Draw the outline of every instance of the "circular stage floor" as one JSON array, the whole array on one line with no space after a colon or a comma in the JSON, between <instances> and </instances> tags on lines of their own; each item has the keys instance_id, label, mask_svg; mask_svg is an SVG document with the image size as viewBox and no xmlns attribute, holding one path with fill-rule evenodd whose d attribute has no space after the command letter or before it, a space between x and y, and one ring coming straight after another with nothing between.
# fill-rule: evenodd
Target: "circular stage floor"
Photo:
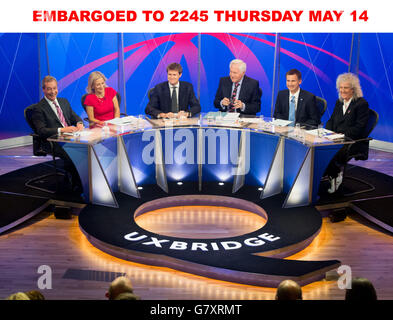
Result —
<instances>
[{"instance_id":1,"label":"circular stage floor","mask_svg":"<svg viewBox=\"0 0 393 320\"><path fill-rule=\"evenodd\" d=\"M168 267L178 270L222 280L255 285L276 287L283 279L291 278L303 285L323 278L326 272L339 266L340 262L336 260L324 261L299 261L281 259L306 248L318 234L321 227L322 219L320 214L313 206L285 209L281 208L285 195L279 195L263 200L259 199L260 192L255 187L245 186L234 195L230 185L219 186L215 183L205 183L200 193L194 183L184 183L181 187L174 183L169 185L168 194L155 185L144 186L139 199L118 193L116 197L120 208L111 208L94 205L88 205L79 215L80 228L94 246L114 256L127 260L152 265ZM205 237L197 238L181 236L170 236L142 228L136 221L146 213L167 208L176 208L189 206L209 206L242 210L259 216L267 222L255 230L229 237L218 234L214 237Z\"/></svg>"}]
</instances>

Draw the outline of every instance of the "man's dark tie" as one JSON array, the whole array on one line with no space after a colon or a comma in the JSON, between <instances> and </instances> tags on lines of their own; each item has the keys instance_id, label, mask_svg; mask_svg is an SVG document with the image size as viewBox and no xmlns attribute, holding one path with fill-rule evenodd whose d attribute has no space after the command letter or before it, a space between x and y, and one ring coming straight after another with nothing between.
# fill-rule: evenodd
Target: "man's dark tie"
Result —
<instances>
[{"instance_id":1,"label":"man's dark tie","mask_svg":"<svg viewBox=\"0 0 393 320\"><path fill-rule=\"evenodd\" d=\"M172 87L172 98L171 96L172 104L172 111L173 113L177 113L178 111L178 104L176 91L176 87Z\"/></svg>"}]
</instances>

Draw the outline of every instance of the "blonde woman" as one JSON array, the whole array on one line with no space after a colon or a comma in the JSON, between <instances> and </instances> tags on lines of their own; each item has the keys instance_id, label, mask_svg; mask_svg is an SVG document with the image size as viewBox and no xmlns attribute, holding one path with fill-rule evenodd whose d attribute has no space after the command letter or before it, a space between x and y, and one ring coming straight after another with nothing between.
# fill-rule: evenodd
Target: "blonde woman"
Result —
<instances>
[{"instance_id":1,"label":"blonde woman","mask_svg":"<svg viewBox=\"0 0 393 320\"><path fill-rule=\"evenodd\" d=\"M110 120L114 118L120 117L120 112L119 103L117 99L116 92L113 88L106 86L106 77L102 73L98 71L94 71L89 75L88 84L86 90L88 94L85 99L84 103L90 124L96 124L103 125L106 120Z\"/></svg>"}]
</instances>

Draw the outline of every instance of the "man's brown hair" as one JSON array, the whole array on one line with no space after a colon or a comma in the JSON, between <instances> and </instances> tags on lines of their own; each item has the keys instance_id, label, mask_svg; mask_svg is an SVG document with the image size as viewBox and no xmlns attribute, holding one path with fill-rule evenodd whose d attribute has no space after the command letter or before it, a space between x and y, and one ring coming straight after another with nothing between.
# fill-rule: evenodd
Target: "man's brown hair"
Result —
<instances>
[{"instance_id":1,"label":"man's brown hair","mask_svg":"<svg viewBox=\"0 0 393 320\"><path fill-rule=\"evenodd\" d=\"M167 73L170 70L174 71L178 71L179 74L182 74L183 68L182 70L182 66L178 63L172 63L167 66Z\"/></svg>"}]
</instances>

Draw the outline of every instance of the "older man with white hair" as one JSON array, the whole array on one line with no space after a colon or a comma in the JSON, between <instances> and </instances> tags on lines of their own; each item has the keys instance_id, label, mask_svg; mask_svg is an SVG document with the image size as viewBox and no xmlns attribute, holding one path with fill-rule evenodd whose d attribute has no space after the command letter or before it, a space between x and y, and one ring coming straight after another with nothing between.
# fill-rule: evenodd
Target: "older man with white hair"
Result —
<instances>
[{"instance_id":1,"label":"older man with white hair","mask_svg":"<svg viewBox=\"0 0 393 320\"><path fill-rule=\"evenodd\" d=\"M249 115L256 115L261 109L261 98L262 90L260 90L258 81L246 76L246 63L238 58L230 62L230 72L228 77L221 77L214 101L214 106L221 111L228 112L236 112Z\"/></svg>"}]
</instances>

